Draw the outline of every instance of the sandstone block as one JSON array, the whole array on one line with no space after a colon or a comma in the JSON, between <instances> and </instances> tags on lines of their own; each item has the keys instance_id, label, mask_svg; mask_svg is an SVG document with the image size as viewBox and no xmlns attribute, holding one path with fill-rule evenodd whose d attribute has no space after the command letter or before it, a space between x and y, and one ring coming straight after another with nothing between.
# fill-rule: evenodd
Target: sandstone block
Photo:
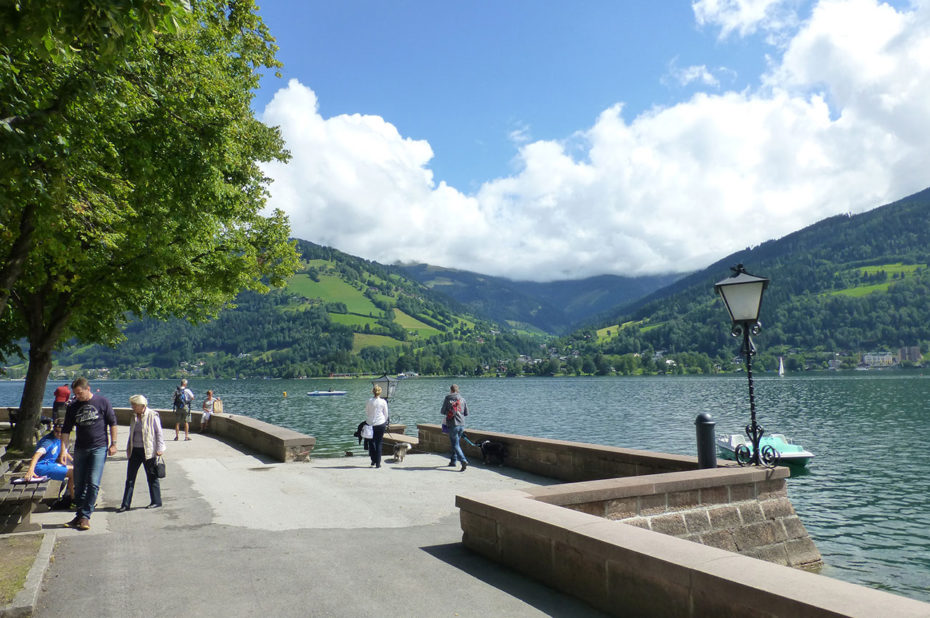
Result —
<instances>
[{"instance_id":1,"label":"sandstone block","mask_svg":"<svg viewBox=\"0 0 930 618\"><path fill-rule=\"evenodd\" d=\"M794 516L795 512L789 498L785 497L767 500L760 502L765 519L775 519Z\"/></svg>"},{"instance_id":2,"label":"sandstone block","mask_svg":"<svg viewBox=\"0 0 930 618\"><path fill-rule=\"evenodd\" d=\"M726 504L729 500L729 489L725 486L715 486L717 487L702 488L700 491L700 504L704 505L711 504Z\"/></svg>"},{"instance_id":3,"label":"sandstone block","mask_svg":"<svg viewBox=\"0 0 930 618\"><path fill-rule=\"evenodd\" d=\"M646 529L650 529L650 526L648 518L642 517L634 517L627 519L623 520L622 523L637 527Z\"/></svg>"},{"instance_id":4,"label":"sandstone block","mask_svg":"<svg viewBox=\"0 0 930 618\"><path fill-rule=\"evenodd\" d=\"M774 479L756 483L756 497L760 500L767 500L776 498L787 497L787 486L784 479Z\"/></svg>"},{"instance_id":5,"label":"sandstone block","mask_svg":"<svg viewBox=\"0 0 930 618\"><path fill-rule=\"evenodd\" d=\"M743 484L739 485L729 485L729 501L732 503L746 501L755 499L755 489L753 484Z\"/></svg>"},{"instance_id":6,"label":"sandstone block","mask_svg":"<svg viewBox=\"0 0 930 618\"><path fill-rule=\"evenodd\" d=\"M808 535L805 528L797 515L793 517L785 518L780 521L784 527L788 539L808 538Z\"/></svg>"},{"instance_id":7,"label":"sandstone block","mask_svg":"<svg viewBox=\"0 0 930 618\"><path fill-rule=\"evenodd\" d=\"M689 491L682 491L669 493L668 496L667 501L669 509L679 509L692 508L696 506L700 503L700 494L699 490L693 490Z\"/></svg>"},{"instance_id":8,"label":"sandstone block","mask_svg":"<svg viewBox=\"0 0 930 618\"><path fill-rule=\"evenodd\" d=\"M785 545L788 556L788 565L806 569L815 569L821 567L823 562L821 554L809 537L806 537L787 541Z\"/></svg>"},{"instance_id":9,"label":"sandstone block","mask_svg":"<svg viewBox=\"0 0 930 618\"><path fill-rule=\"evenodd\" d=\"M741 517L742 523L746 525L752 524L764 521L765 519L763 512L758 502L753 501L749 502L745 502L738 505L738 509Z\"/></svg>"},{"instance_id":10,"label":"sandstone block","mask_svg":"<svg viewBox=\"0 0 930 618\"><path fill-rule=\"evenodd\" d=\"M749 549L773 544L776 542L775 523L770 521L763 522L750 525L745 525L739 528L734 531L734 536L739 552L742 553Z\"/></svg>"},{"instance_id":11,"label":"sandstone block","mask_svg":"<svg viewBox=\"0 0 930 618\"><path fill-rule=\"evenodd\" d=\"M737 552L737 546L733 534L730 530L716 530L701 535L701 542L705 545L733 552Z\"/></svg>"},{"instance_id":12,"label":"sandstone block","mask_svg":"<svg viewBox=\"0 0 930 618\"><path fill-rule=\"evenodd\" d=\"M526 534L515 528L507 526L500 529L500 536L501 558L504 563L521 572L532 573L534 577L551 586L556 586L554 574L551 541L541 536Z\"/></svg>"},{"instance_id":13,"label":"sandstone block","mask_svg":"<svg viewBox=\"0 0 930 618\"><path fill-rule=\"evenodd\" d=\"M554 573L558 583L557 587L562 590L578 596L598 606L606 604L607 598L606 557L580 551L576 548L557 541L554 545Z\"/></svg>"},{"instance_id":14,"label":"sandstone block","mask_svg":"<svg viewBox=\"0 0 930 618\"><path fill-rule=\"evenodd\" d=\"M639 497L639 513L642 515L653 515L665 512L667 509L667 494L657 494L655 495L647 495Z\"/></svg>"},{"instance_id":15,"label":"sandstone block","mask_svg":"<svg viewBox=\"0 0 930 618\"><path fill-rule=\"evenodd\" d=\"M660 515L650 518L651 530L673 536L681 536L688 532L683 515L679 513L671 513L673 514Z\"/></svg>"},{"instance_id":16,"label":"sandstone block","mask_svg":"<svg viewBox=\"0 0 930 618\"><path fill-rule=\"evenodd\" d=\"M624 519L637 515L637 500L634 496L630 498L617 499L608 501L606 505L606 517L609 519Z\"/></svg>"},{"instance_id":17,"label":"sandstone block","mask_svg":"<svg viewBox=\"0 0 930 618\"><path fill-rule=\"evenodd\" d=\"M566 505L566 508L593 515L600 517L605 517L606 515L604 502L590 502L586 503L576 504L570 505Z\"/></svg>"},{"instance_id":18,"label":"sandstone block","mask_svg":"<svg viewBox=\"0 0 930 618\"><path fill-rule=\"evenodd\" d=\"M741 521L738 509L734 506L727 506L708 509L708 513L712 528L716 530L735 528L741 525Z\"/></svg>"},{"instance_id":19,"label":"sandstone block","mask_svg":"<svg viewBox=\"0 0 930 618\"><path fill-rule=\"evenodd\" d=\"M763 560L785 566L789 565L788 555L784 544L780 543L776 544L752 548L739 553L747 556Z\"/></svg>"},{"instance_id":20,"label":"sandstone block","mask_svg":"<svg viewBox=\"0 0 930 618\"><path fill-rule=\"evenodd\" d=\"M710 530L711 528L711 524L708 512L704 509L696 509L691 511L687 511L683 513L686 525L689 533L698 533Z\"/></svg>"}]
</instances>

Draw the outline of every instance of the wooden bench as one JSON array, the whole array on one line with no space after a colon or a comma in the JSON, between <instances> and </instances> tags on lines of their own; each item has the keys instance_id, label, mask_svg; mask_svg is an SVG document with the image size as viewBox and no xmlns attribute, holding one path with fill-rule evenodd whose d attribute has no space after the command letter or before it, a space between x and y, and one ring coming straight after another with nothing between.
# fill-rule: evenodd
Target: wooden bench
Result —
<instances>
[{"instance_id":1,"label":"wooden bench","mask_svg":"<svg viewBox=\"0 0 930 618\"><path fill-rule=\"evenodd\" d=\"M41 434L42 428L47 432L51 430L52 418L40 415L35 428L35 435L40 438ZM19 421L19 408L11 407L7 407L7 415L11 430L15 428Z\"/></svg>"},{"instance_id":2,"label":"wooden bench","mask_svg":"<svg viewBox=\"0 0 930 618\"><path fill-rule=\"evenodd\" d=\"M2 458L5 454L5 447L0 447L3 451L0 455L0 500L0 533L23 532L37 531L41 529L41 525L31 522L31 515L41 503L56 498L63 484L58 481L50 480L38 483L31 483L13 484L13 479L23 476L24 468L29 463L21 461L8 461Z\"/></svg>"}]
</instances>

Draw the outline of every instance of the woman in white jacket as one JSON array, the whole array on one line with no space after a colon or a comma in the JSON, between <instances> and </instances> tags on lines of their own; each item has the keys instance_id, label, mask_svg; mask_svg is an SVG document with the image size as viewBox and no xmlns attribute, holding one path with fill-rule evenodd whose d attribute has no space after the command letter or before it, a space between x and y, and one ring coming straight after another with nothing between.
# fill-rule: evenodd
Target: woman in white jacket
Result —
<instances>
[{"instance_id":1,"label":"woman in white jacket","mask_svg":"<svg viewBox=\"0 0 930 618\"><path fill-rule=\"evenodd\" d=\"M118 514L130 509L135 481L140 466L144 465L151 501L147 508L157 508L162 506L160 484L155 465L157 456L161 456L166 448L159 413L147 407L147 399L142 395L134 395L129 399L134 415L131 422L127 447L128 466L126 483L121 505L117 510Z\"/></svg>"},{"instance_id":2,"label":"woman in white jacket","mask_svg":"<svg viewBox=\"0 0 930 618\"><path fill-rule=\"evenodd\" d=\"M371 460L371 466L381 468L381 452L383 436L387 426L389 413L387 402L379 397L382 391L381 386L375 385L372 391L373 397L368 400L366 404L366 423L372 427L373 436L369 441L369 452Z\"/></svg>"}]
</instances>

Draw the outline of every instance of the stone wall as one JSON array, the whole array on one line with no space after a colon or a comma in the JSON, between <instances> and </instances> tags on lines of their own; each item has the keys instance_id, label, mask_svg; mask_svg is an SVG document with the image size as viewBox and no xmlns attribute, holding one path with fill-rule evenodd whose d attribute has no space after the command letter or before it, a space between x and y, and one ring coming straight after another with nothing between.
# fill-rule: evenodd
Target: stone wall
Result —
<instances>
[{"instance_id":1,"label":"stone wall","mask_svg":"<svg viewBox=\"0 0 930 618\"><path fill-rule=\"evenodd\" d=\"M897 616L930 616L928 604L685 540L544 501L592 504L591 496L609 490L607 485L581 487L569 485L456 496L466 547L558 590L577 597L610 614L620 616ZM667 497L677 493L674 476L695 475L682 486L694 485L702 474L711 479L723 470L704 470L699 472L666 474L668 486L664 488ZM734 470L752 475L765 474L759 470ZM625 496L616 495L603 501L622 500Z\"/></svg>"},{"instance_id":2,"label":"stone wall","mask_svg":"<svg viewBox=\"0 0 930 618\"><path fill-rule=\"evenodd\" d=\"M787 469L722 468L718 469L561 485L544 492L533 493L537 500L691 541L783 565L813 570L822 567L822 558L789 500L786 487Z\"/></svg>"},{"instance_id":3,"label":"stone wall","mask_svg":"<svg viewBox=\"0 0 930 618\"><path fill-rule=\"evenodd\" d=\"M671 472L698 469L697 457L684 456L558 440L537 438L470 429L465 430L467 438L476 445L485 439L500 442L507 446L506 466L523 470L546 477L570 482ZM448 435L441 432L441 425L418 424L418 452L451 453ZM462 440L463 450L467 458L481 460L481 450Z\"/></svg>"},{"instance_id":4,"label":"stone wall","mask_svg":"<svg viewBox=\"0 0 930 618\"><path fill-rule=\"evenodd\" d=\"M309 461L310 455L315 445L316 438L289 429L280 427L246 416L223 413L212 417L210 424L210 434L237 443L280 462ZM159 413L167 437L174 428L175 420L173 410L155 410ZM131 408L114 408L119 425L128 425L133 414ZM191 416L190 431L200 430L202 412L192 410ZM43 407L43 416L51 416L51 407ZM119 448L124 449L123 436ZM8 413L3 419L8 419Z\"/></svg>"}]
</instances>

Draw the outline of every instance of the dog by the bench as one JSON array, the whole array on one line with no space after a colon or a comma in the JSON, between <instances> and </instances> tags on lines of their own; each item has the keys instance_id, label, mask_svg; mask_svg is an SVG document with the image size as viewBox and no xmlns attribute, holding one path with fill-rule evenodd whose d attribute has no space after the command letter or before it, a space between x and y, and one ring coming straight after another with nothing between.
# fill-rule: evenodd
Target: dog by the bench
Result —
<instances>
[{"instance_id":1,"label":"dog by the bench","mask_svg":"<svg viewBox=\"0 0 930 618\"><path fill-rule=\"evenodd\" d=\"M485 440L477 444L481 451L482 455L482 461L486 464L493 463L498 466L502 466L507 455L507 447L505 443L489 440Z\"/></svg>"},{"instance_id":2,"label":"dog by the bench","mask_svg":"<svg viewBox=\"0 0 930 618\"><path fill-rule=\"evenodd\" d=\"M393 450L394 463L400 463L404 461L405 456L407 452L412 446L408 443L398 443L394 445Z\"/></svg>"}]
</instances>

